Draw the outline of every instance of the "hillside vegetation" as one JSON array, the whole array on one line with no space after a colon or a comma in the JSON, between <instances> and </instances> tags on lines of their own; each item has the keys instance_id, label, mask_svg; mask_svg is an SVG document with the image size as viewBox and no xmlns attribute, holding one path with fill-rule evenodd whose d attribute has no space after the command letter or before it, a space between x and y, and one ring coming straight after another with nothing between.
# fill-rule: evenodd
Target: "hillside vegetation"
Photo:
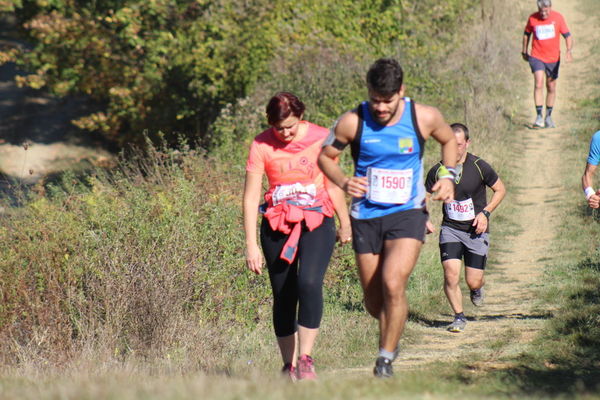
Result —
<instances>
[{"instance_id":1,"label":"hillside vegetation","mask_svg":"<svg viewBox=\"0 0 600 400\"><path fill-rule=\"evenodd\" d=\"M460 392L463 398L570 395L593 392L598 376L598 266L589 236L598 234L597 222L574 234L591 216L567 211L581 208L581 199L573 198L573 176L564 177L565 222L556 246L565 249L563 259L549 267L546 297L561 310L529 352L507 360L507 367L477 371L469 361L404 373L387 385L374 382L364 363L370 364L376 344L376 325L362 308L362 296L350 247L336 248L325 282L326 303L322 329L315 352L322 384L290 387L274 380L280 365L272 331L270 289L266 277L249 274L244 264L240 206L245 157L251 138L265 128L264 105L276 90L293 90L308 104L307 119L326 126L365 97L364 76L367 66L380 55L397 56L406 70L408 94L416 100L438 106L449 122L465 121L474 133L474 153L484 153L510 188L518 171L514 152L516 101L510 87L521 64L514 43L522 31L506 29L510 21L525 19L522 10L490 0L473 1L393 0L296 2L232 1L147 1L5 0L0 5L17 20L34 47L30 50L5 50L0 56L6 62L16 61L30 73L20 83L47 89L59 96L84 93L97 101L101 111L75 122L81 127L101 131L120 143L137 142L144 150L124 155L118 169L77 176L68 173L52 184L41 183L31 192L23 193L18 207L7 207L0 224L0 324L1 390L10 398L282 398L397 398L399 392L420 398ZM426 245L410 283L411 321L427 321L446 309L436 245ZM508 239L518 227L509 204L494 214L495 241ZM588 139L590 124L585 124L568 141L569 160L575 160L573 147ZM582 118L597 117L597 98L581 104ZM426 166L439 158L438 145L428 144ZM419 340L409 328L402 344ZM342 374L357 367L361 378Z\"/></svg>"}]
</instances>

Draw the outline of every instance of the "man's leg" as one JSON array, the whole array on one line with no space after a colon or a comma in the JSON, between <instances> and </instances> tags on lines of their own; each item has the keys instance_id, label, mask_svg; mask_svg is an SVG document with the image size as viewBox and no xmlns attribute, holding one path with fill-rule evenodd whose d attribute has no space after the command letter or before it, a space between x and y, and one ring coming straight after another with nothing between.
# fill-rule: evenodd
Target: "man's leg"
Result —
<instances>
[{"instance_id":1,"label":"man's leg","mask_svg":"<svg viewBox=\"0 0 600 400\"><path fill-rule=\"evenodd\" d=\"M468 266L465 269L465 274L466 282L470 290L476 290L481 288L484 284L484 270L480 268L472 268Z\"/></svg>"},{"instance_id":2,"label":"man's leg","mask_svg":"<svg viewBox=\"0 0 600 400\"><path fill-rule=\"evenodd\" d=\"M381 270L381 283L383 295L383 305L380 316L380 347L389 352L394 352L403 332L408 313L408 303L406 293L407 283L417 261L422 245L422 241L412 238L385 240Z\"/></svg>"},{"instance_id":3,"label":"man's leg","mask_svg":"<svg viewBox=\"0 0 600 400\"><path fill-rule=\"evenodd\" d=\"M534 72L534 101L536 108L541 107L543 108L544 103L544 99L543 92L544 86L545 70L538 70Z\"/></svg>"},{"instance_id":4,"label":"man's leg","mask_svg":"<svg viewBox=\"0 0 600 400\"><path fill-rule=\"evenodd\" d=\"M359 276L363 290L365 308L370 315L377 319L380 318L383 302L382 282L381 277L380 258L380 254L366 253L364 254L356 253L356 259L359 271Z\"/></svg>"},{"instance_id":5,"label":"man's leg","mask_svg":"<svg viewBox=\"0 0 600 400\"><path fill-rule=\"evenodd\" d=\"M556 94L556 92L557 80L547 76L546 81L546 87L547 91L546 98L546 107L553 107L555 102Z\"/></svg>"},{"instance_id":6,"label":"man's leg","mask_svg":"<svg viewBox=\"0 0 600 400\"><path fill-rule=\"evenodd\" d=\"M556 79L550 76L548 76L546 80L547 95L546 98L546 115L545 119L544 124L546 128L554 128L555 126L551 116L556 96Z\"/></svg>"},{"instance_id":7,"label":"man's leg","mask_svg":"<svg viewBox=\"0 0 600 400\"><path fill-rule=\"evenodd\" d=\"M459 283L462 263L461 259L449 259L442 262L444 270L444 291L454 313L457 314L463 312L462 295Z\"/></svg>"}]
</instances>

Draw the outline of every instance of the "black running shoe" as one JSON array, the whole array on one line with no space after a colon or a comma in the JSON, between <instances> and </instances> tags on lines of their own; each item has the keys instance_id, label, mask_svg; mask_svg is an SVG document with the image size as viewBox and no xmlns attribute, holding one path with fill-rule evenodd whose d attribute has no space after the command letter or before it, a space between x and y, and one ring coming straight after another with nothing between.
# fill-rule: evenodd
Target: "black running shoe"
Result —
<instances>
[{"instance_id":1,"label":"black running shoe","mask_svg":"<svg viewBox=\"0 0 600 400\"><path fill-rule=\"evenodd\" d=\"M382 378L388 378L393 376L393 372L392 361L385 357L381 356L376 359L375 366L373 372L375 377Z\"/></svg>"}]
</instances>

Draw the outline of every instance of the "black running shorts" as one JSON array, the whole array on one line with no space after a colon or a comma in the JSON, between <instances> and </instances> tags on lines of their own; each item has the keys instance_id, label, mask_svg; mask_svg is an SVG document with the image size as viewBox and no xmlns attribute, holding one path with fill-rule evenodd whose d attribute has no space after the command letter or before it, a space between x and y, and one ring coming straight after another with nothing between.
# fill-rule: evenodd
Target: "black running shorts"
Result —
<instances>
[{"instance_id":1,"label":"black running shorts","mask_svg":"<svg viewBox=\"0 0 600 400\"><path fill-rule=\"evenodd\" d=\"M380 217L368 219L359 219L351 218L353 237L353 248L356 253L363 254L369 253L380 254L383 249L384 241L402 238L413 238L423 242L426 234L426 223L428 219L428 213L425 208L402 211Z\"/></svg>"}]
</instances>

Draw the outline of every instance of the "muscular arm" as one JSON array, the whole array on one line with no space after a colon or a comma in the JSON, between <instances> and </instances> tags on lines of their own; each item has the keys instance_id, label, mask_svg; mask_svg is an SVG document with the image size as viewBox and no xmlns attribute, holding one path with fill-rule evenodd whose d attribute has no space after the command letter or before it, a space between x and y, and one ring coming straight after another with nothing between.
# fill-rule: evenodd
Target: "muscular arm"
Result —
<instances>
[{"instance_id":1,"label":"muscular arm","mask_svg":"<svg viewBox=\"0 0 600 400\"><path fill-rule=\"evenodd\" d=\"M587 163L585 168L584 173L582 176L582 189L585 190L585 188L594 186L593 185L593 177L598 166Z\"/></svg>"},{"instance_id":2,"label":"muscular arm","mask_svg":"<svg viewBox=\"0 0 600 400\"><path fill-rule=\"evenodd\" d=\"M258 246L257 233L258 205L259 207L262 181L262 174L254 172L246 172L246 177L243 198L243 215L246 246L246 262L249 269L257 274L261 274L262 270L262 255Z\"/></svg>"},{"instance_id":3,"label":"muscular arm","mask_svg":"<svg viewBox=\"0 0 600 400\"><path fill-rule=\"evenodd\" d=\"M335 160L340 155L342 151L331 145L323 146L318 159L318 164L320 168L329 180L341 188L347 193L354 197L363 197L367 190L366 177L347 177ZM342 116L334 128L333 127L335 139L342 144L348 144L354 139L358 127L359 119L358 115L354 112L348 112Z\"/></svg>"},{"instance_id":4,"label":"muscular arm","mask_svg":"<svg viewBox=\"0 0 600 400\"><path fill-rule=\"evenodd\" d=\"M493 193L492 197L489 202L484 209L490 213L494 211L504 198L506 193L506 189L503 183L499 177L496 182L490 188L492 189ZM472 225L475 227L475 231L478 235L486 231L489 222L487 217L483 213L479 213L476 217Z\"/></svg>"},{"instance_id":5,"label":"muscular arm","mask_svg":"<svg viewBox=\"0 0 600 400\"><path fill-rule=\"evenodd\" d=\"M495 184L490 187L492 189L493 193L492 197L487 205L484 209L490 212L490 213L494 211L502 201L506 194L506 189L504 184L499 177Z\"/></svg>"},{"instance_id":6,"label":"muscular arm","mask_svg":"<svg viewBox=\"0 0 600 400\"><path fill-rule=\"evenodd\" d=\"M445 166L454 168L456 166L458 150L455 136L451 128L445 121L442 115L436 108L422 105L417 105L416 111L418 123L422 134L425 140L430 136L440 143L442 147L442 161ZM454 182L450 179L439 179L432 188L432 192L436 192L432 200L441 200L448 203L454 199Z\"/></svg>"}]
</instances>

